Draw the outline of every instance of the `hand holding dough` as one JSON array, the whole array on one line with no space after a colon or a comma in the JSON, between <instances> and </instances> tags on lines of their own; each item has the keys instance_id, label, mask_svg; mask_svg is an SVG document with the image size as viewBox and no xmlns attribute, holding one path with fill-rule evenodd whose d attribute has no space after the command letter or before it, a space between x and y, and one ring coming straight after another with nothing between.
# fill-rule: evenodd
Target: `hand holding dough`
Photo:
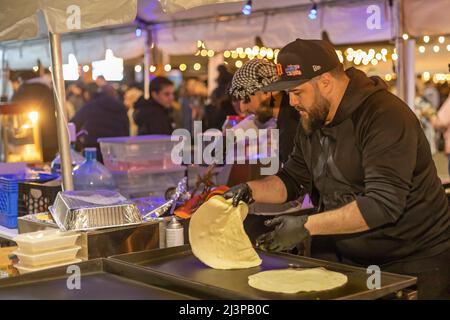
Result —
<instances>
[{"instance_id":1,"label":"hand holding dough","mask_svg":"<svg viewBox=\"0 0 450 320\"><path fill-rule=\"evenodd\" d=\"M193 253L197 258L210 267L217 269L231 269L250 268L260 265L262 261L257 254L252 245L243 227L243 222L247 215L248 211L248 206L241 201L236 208L231 205L231 199L227 200L220 196L214 196L200 207L191 218L189 229L189 239Z\"/></svg>"}]
</instances>

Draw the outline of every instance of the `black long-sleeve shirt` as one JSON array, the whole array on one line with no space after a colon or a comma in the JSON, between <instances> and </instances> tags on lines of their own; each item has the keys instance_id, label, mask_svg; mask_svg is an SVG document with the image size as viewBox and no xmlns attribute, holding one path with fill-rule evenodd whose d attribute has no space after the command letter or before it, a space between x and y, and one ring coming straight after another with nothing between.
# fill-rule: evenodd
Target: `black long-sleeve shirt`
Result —
<instances>
[{"instance_id":1,"label":"black long-sleeve shirt","mask_svg":"<svg viewBox=\"0 0 450 320\"><path fill-rule=\"evenodd\" d=\"M447 199L437 174L428 143L417 118L404 102L387 91L382 80L376 77L369 78L361 71L352 68L346 71L350 81L333 121L322 129L316 131L310 136L306 136L300 126L295 138L294 150L285 166L280 171L278 175L286 186L289 200L295 199L304 189L311 193L318 192L322 199L337 199L341 201L325 203L324 210L330 210L355 200L370 230L354 234L334 237L340 254L356 263L380 265L396 261L409 260L442 252L450 247L450 217ZM323 137L328 139L329 145L324 155ZM338 191L347 182L348 192Z\"/></svg>"}]
</instances>

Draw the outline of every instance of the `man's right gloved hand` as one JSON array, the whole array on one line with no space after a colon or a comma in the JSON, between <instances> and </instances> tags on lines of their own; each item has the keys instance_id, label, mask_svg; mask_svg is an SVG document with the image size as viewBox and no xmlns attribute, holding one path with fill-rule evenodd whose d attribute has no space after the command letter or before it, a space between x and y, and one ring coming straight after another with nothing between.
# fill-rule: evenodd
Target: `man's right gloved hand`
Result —
<instances>
[{"instance_id":1,"label":"man's right gloved hand","mask_svg":"<svg viewBox=\"0 0 450 320\"><path fill-rule=\"evenodd\" d=\"M242 201L248 204L252 203L254 201L252 197L252 191L248 184L247 183L243 183L232 187L226 192L222 195L225 199L229 199L232 198L232 205L237 208L239 201Z\"/></svg>"}]
</instances>

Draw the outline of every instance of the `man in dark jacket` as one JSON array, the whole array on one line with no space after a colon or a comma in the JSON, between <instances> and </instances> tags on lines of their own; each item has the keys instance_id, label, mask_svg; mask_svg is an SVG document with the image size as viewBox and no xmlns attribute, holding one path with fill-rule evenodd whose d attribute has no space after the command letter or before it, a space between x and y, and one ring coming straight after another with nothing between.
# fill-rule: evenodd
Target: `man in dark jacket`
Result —
<instances>
[{"instance_id":1,"label":"man in dark jacket","mask_svg":"<svg viewBox=\"0 0 450 320\"><path fill-rule=\"evenodd\" d=\"M289 249L312 236L332 236L341 262L362 266L377 265L383 270L417 276L419 298L448 298L450 294L450 217L447 199L437 174L426 138L415 115L404 102L387 91L384 82L378 77L368 78L363 72L353 68L344 71L332 46L324 40L297 40L282 49L278 56L278 71L281 78L264 89L271 91L289 90L290 103L301 114L301 124L295 137L294 150L289 160L277 175L233 187L224 197L233 198L234 205L241 200L248 202L257 201L280 203L297 198L302 191L312 194L320 213L309 216L281 216L267 222L268 226L275 227L274 231L264 235L258 241L262 248L278 251Z\"/></svg>"},{"instance_id":2,"label":"man in dark jacket","mask_svg":"<svg viewBox=\"0 0 450 320\"><path fill-rule=\"evenodd\" d=\"M146 100L143 96L137 100L134 106L135 110L133 116L134 120L138 127L138 135L142 135L159 134L168 135L172 134L173 129L173 121L171 116L172 106L174 99L174 83L165 77L157 77L150 82L150 100Z\"/></svg>"},{"instance_id":3,"label":"man in dark jacket","mask_svg":"<svg viewBox=\"0 0 450 320\"><path fill-rule=\"evenodd\" d=\"M41 134L43 157L43 162L49 162L54 159L58 150L58 146L56 122L55 114L56 110L54 101L51 78L49 74L46 74L42 77L34 78L22 84L12 98L12 102L25 107L34 107L38 109L39 115L39 122Z\"/></svg>"},{"instance_id":4,"label":"man in dark jacket","mask_svg":"<svg viewBox=\"0 0 450 320\"><path fill-rule=\"evenodd\" d=\"M108 137L129 136L129 121L126 108L117 98L110 94L110 89L105 90L101 89L100 92L96 93L91 101L87 102L75 115L71 120L76 126L78 131L85 130L86 134L80 138L83 148L90 147L98 147L97 139L103 137ZM97 157L101 159L99 152Z\"/></svg>"}]
</instances>

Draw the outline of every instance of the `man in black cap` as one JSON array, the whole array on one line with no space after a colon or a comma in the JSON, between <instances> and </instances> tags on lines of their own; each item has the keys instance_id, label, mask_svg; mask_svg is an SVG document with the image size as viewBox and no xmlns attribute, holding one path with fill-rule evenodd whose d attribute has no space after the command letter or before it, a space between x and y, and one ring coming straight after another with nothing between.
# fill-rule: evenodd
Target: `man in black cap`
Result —
<instances>
[{"instance_id":1,"label":"man in black cap","mask_svg":"<svg viewBox=\"0 0 450 320\"><path fill-rule=\"evenodd\" d=\"M278 80L262 89L269 91L288 90L291 104L300 114L301 120L294 142L294 150L286 164L277 175L239 185L232 188L224 196L232 199L235 206L239 201L281 203L294 199L304 192L310 193L320 213L309 216L281 216L266 222L274 230L260 237L258 244L264 249L274 251L288 250L311 236L330 236L335 244L338 258L341 262L362 266L377 265L384 271L413 275L418 277L419 298L450 298L450 217L448 203L431 156L430 148L416 116L403 101L387 91L385 83L378 77L367 77L363 72L353 68L344 71L333 47L327 41L298 39L283 48L278 55Z\"/></svg>"}]
</instances>

